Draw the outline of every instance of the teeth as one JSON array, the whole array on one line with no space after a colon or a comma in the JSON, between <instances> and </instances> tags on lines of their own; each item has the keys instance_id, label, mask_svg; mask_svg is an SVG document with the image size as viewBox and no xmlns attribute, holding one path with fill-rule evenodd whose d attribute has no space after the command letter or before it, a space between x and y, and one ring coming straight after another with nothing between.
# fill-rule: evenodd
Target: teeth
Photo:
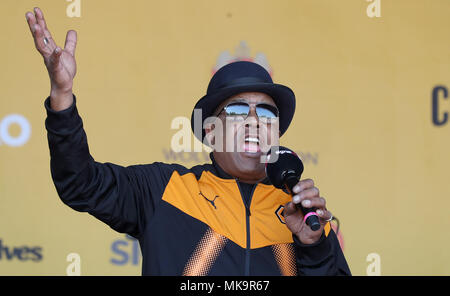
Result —
<instances>
[{"instance_id":1,"label":"teeth","mask_svg":"<svg viewBox=\"0 0 450 296\"><path fill-rule=\"evenodd\" d=\"M246 140L244 141L248 142L252 142L259 143L259 139L257 138L252 137L248 137L244 139Z\"/></svg>"}]
</instances>

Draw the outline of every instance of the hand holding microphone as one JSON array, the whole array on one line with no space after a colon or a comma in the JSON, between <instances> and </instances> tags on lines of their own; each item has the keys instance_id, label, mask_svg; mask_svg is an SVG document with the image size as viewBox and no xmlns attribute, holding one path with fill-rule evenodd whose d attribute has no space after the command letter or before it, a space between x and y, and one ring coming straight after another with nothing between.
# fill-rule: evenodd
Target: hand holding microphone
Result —
<instances>
[{"instance_id":1,"label":"hand holding microphone","mask_svg":"<svg viewBox=\"0 0 450 296\"><path fill-rule=\"evenodd\" d=\"M303 244L311 244L319 240L322 234L324 225L333 218L331 213L326 208L326 202L324 198L320 196L320 192L315 186L313 180L307 179L299 181L303 170L303 165L301 160L294 152L287 148L280 146L270 150L276 153L277 158L276 161L269 161L266 165L266 174L275 187L286 189L292 194L292 202L287 203L284 207L283 215L287 226L299 239Z\"/></svg>"}]
</instances>

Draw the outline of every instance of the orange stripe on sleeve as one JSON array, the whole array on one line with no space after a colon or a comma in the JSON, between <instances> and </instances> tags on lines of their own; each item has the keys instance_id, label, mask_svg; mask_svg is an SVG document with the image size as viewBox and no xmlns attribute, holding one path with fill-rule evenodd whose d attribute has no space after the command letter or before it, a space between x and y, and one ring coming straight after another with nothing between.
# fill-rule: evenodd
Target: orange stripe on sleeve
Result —
<instances>
[{"instance_id":1,"label":"orange stripe on sleeve","mask_svg":"<svg viewBox=\"0 0 450 296\"><path fill-rule=\"evenodd\" d=\"M211 267L224 247L226 243L227 239L223 236L215 232L210 228L208 229L202 238L199 242L197 246L186 265L183 272L183 276L203 276L207 275Z\"/></svg>"},{"instance_id":2,"label":"orange stripe on sleeve","mask_svg":"<svg viewBox=\"0 0 450 296\"><path fill-rule=\"evenodd\" d=\"M272 250L280 271L283 276L297 276L296 261L294 248L292 244L277 244L272 246Z\"/></svg>"}]
</instances>

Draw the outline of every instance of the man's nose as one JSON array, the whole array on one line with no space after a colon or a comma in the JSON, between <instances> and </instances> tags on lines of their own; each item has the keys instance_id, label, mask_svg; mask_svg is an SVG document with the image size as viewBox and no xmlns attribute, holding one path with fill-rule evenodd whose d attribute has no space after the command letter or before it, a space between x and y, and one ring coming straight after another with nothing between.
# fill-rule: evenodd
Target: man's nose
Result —
<instances>
[{"instance_id":1,"label":"man's nose","mask_svg":"<svg viewBox=\"0 0 450 296\"><path fill-rule=\"evenodd\" d=\"M256 112L256 106L254 105L250 105L250 108L249 113L245 121L245 124L249 126L251 126L255 128L259 128L259 119Z\"/></svg>"}]
</instances>

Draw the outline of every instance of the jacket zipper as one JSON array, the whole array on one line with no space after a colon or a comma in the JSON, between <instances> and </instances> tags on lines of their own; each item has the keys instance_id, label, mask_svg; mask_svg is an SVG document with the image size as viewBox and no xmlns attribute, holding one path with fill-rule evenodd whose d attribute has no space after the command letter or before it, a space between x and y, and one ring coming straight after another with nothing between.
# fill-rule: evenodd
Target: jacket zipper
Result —
<instances>
[{"instance_id":1,"label":"jacket zipper","mask_svg":"<svg viewBox=\"0 0 450 296\"><path fill-rule=\"evenodd\" d=\"M242 192L241 187L238 180L236 178L236 182L238 186L245 208L246 214L246 240L245 261L245 266L244 275L249 277L250 273L250 215L251 217L250 205L252 200L253 194L257 186L257 183L255 184L254 185L249 198L248 203L249 204L246 203L245 198Z\"/></svg>"}]
</instances>

